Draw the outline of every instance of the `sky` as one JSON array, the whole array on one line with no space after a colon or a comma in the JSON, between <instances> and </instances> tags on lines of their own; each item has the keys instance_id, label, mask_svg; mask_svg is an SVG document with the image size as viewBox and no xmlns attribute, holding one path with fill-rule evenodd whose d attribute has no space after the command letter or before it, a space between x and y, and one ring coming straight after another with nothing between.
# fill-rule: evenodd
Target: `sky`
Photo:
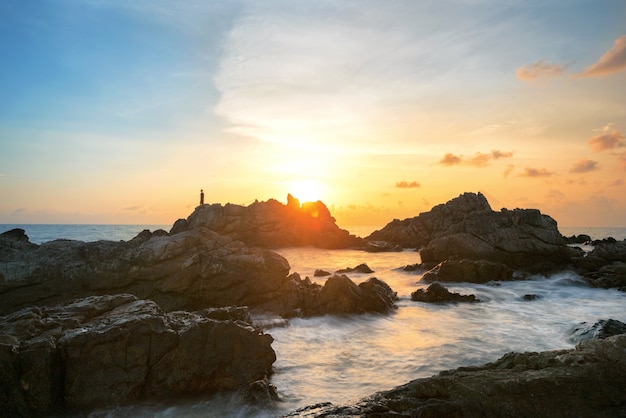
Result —
<instances>
[{"instance_id":1,"label":"sky","mask_svg":"<svg viewBox=\"0 0 626 418\"><path fill-rule=\"evenodd\" d=\"M412 217L465 192L483 192L493 209L538 208L564 226L626 226L626 2L622 0L361 0L218 0L19 0L0 3L0 223L170 224L194 211L203 188L206 203L248 204L273 198L285 203L289 192L302 201L323 200L341 227L368 225L381 227L393 219Z\"/></svg>"}]
</instances>

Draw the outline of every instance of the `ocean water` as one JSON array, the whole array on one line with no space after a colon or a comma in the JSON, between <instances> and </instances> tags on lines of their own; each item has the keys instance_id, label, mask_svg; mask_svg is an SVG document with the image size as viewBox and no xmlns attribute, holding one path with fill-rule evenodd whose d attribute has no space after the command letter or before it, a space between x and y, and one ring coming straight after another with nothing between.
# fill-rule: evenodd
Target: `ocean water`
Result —
<instances>
[{"instance_id":1,"label":"ocean water","mask_svg":"<svg viewBox=\"0 0 626 418\"><path fill-rule=\"evenodd\" d=\"M260 323L281 325L266 330L275 340L272 345L277 355L271 382L277 387L282 400L275 408L267 410L245 405L235 395L221 394L191 401L146 403L92 412L92 417L249 417L258 418L277 417L302 406L328 401L338 404L354 402L377 391L389 389L414 379L431 376L441 371L464 366L480 365L495 360L508 352L539 351L574 347L575 343L570 338L570 330L582 322L592 324L601 319L613 318L626 323L626 292L590 288L572 272L564 272L547 277L535 276L528 280L477 285L465 283L445 285L452 291L464 294L474 293L483 302L474 304L427 304L410 301L410 292L428 286L420 282L422 272L404 272L402 266L419 263L419 254L413 251L386 253L370 253L354 250L326 250L310 248L285 248L276 251L289 260L292 270L323 284L326 278L314 278L314 269L332 271L365 263L375 272L371 274L348 274L357 284L373 276L385 281L399 294L398 309L389 315L366 315L328 316L306 319L293 319L286 325L275 316L257 313L254 318ZM610 229L610 236L624 240L626 229ZM594 238L606 237L578 230L567 234L589 233ZM523 300L527 294L537 295L536 300ZM85 239L75 234L72 239Z\"/></svg>"},{"instance_id":2,"label":"ocean water","mask_svg":"<svg viewBox=\"0 0 626 418\"><path fill-rule=\"evenodd\" d=\"M89 224L85 225L77 224L0 224L0 233L6 232L15 228L19 228L24 229L26 234L33 243L40 244L58 239L63 239L78 240L88 242L102 240L118 241L122 240L126 241L134 238L137 234L146 229L153 231L160 229L169 231L172 225L95 225Z\"/></svg>"}]
</instances>

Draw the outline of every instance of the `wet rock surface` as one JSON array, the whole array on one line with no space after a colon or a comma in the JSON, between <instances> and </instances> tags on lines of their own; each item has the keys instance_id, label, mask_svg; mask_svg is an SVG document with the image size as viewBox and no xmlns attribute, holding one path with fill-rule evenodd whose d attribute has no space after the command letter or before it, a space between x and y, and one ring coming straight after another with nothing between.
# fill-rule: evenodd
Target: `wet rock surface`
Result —
<instances>
[{"instance_id":1,"label":"wet rock surface","mask_svg":"<svg viewBox=\"0 0 626 418\"><path fill-rule=\"evenodd\" d=\"M387 313L396 309L395 301L398 299L396 293L383 281L373 277L357 285L348 276L335 274L327 279L324 286L313 285L310 289L302 309L302 316L306 317L327 314L334 314L338 315L349 314L376 313Z\"/></svg>"},{"instance_id":2,"label":"wet rock surface","mask_svg":"<svg viewBox=\"0 0 626 418\"><path fill-rule=\"evenodd\" d=\"M418 379L391 390L377 393L352 405L336 406L326 403L309 406L287 415L293 417L481 417L489 416L498 417L613 417L626 415L626 360L626 335L622 334L604 339L587 340L578 344L575 349L542 352L510 353L496 361L479 367L464 367L440 373L430 378Z\"/></svg>"},{"instance_id":3,"label":"wet rock surface","mask_svg":"<svg viewBox=\"0 0 626 418\"><path fill-rule=\"evenodd\" d=\"M579 324L570 331L570 340L577 343L584 340L591 339L602 339L621 334L626 334L626 323L612 319L600 320L592 324L585 322Z\"/></svg>"},{"instance_id":4,"label":"wet rock surface","mask_svg":"<svg viewBox=\"0 0 626 418\"><path fill-rule=\"evenodd\" d=\"M426 290L422 289L417 290L411 294L411 300L419 302L434 303L466 302L470 303L479 302L479 301L474 294L466 295L462 295L458 293L450 291L439 283L432 283Z\"/></svg>"},{"instance_id":5,"label":"wet rock surface","mask_svg":"<svg viewBox=\"0 0 626 418\"><path fill-rule=\"evenodd\" d=\"M227 308L188 312L180 311L165 313L153 302L122 294L111 296L94 296L47 308L36 307L24 309L0 318L0 401L5 416L23 416L44 415L65 410L77 411L160 397L198 395L223 390L246 390L262 385L272 370L275 354L271 346L272 338L250 325L248 311L243 308Z\"/></svg>"}]
</instances>

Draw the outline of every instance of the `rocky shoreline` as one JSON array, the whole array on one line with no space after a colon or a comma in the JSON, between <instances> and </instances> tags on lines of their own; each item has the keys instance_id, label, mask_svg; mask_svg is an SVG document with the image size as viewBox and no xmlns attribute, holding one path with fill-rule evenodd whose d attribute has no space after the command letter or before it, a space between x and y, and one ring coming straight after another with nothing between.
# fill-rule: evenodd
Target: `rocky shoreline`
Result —
<instances>
[{"instance_id":1,"label":"rocky shoreline","mask_svg":"<svg viewBox=\"0 0 626 418\"><path fill-rule=\"evenodd\" d=\"M130 241L105 241L89 242L58 240L38 245L31 243L22 229L0 233L0 316L0 402L7 416L45 415L61 411L77 411L167 396L192 396L227 390L241 391L242 399L272 403L277 393L269 382L275 357L271 336L253 325L249 311L272 313L286 318L368 313L387 314L396 310L397 293L385 282L373 276L357 285L345 273L374 274L365 264L331 273L319 270L319 276L329 276L323 286L290 271L289 261L271 249L288 246L312 246L325 249L358 248L366 252L396 251L409 248L418 250L422 262L404 269L423 273L421 283L432 284L426 290L418 289L411 297L417 303L481 302L473 296L449 292L441 283L521 280L533 274L572 270L593 287L626 289L626 242L607 239L591 243L593 250L586 252L574 245L588 237L562 237L554 220L534 209L493 210L482 194L466 193L413 218L393 221L364 239L353 236L338 227L323 202L301 204L290 196L286 206L274 200L249 205L201 205L187 218L176 221L170 231L144 231ZM488 415L511 416L534 415L540 408L529 403L530 394L539 400L561 399L576 410L608 414L623 411L625 401L610 382L624 383L624 358L616 358L616 352L626 353L626 339L620 336L604 341L581 343L573 351L511 355L481 368L461 369L411 383L348 407L316 405L288 416L472 416L484 410ZM566 391L580 388L585 379L593 382L595 391L605 393L582 403ZM602 370L602 376L593 376L592 369Z\"/></svg>"}]
</instances>

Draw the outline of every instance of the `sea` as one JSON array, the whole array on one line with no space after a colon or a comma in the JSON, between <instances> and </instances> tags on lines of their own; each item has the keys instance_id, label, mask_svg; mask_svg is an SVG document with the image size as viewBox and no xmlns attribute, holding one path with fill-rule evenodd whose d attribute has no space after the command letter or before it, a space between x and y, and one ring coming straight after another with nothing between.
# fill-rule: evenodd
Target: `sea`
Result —
<instances>
[{"instance_id":1,"label":"sea","mask_svg":"<svg viewBox=\"0 0 626 418\"><path fill-rule=\"evenodd\" d=\"M415 379L429 377L441 371L464 366L475 366L496 360L508 352L531 352L572 348L575 344L571 331L582 323L592 324L602 319L613 319L626 322L626 292L588 287L575 273L565 271L547 276L537 275L522 281L502 282L445 284L450 291L476 295L482 302L474 304L428 304L410 301L411 292L428 286L420 282L423 272L405 272L403 266L419 263L419 254L412 250L384 253L368 253L356 250L328 250L312 248L284 248L275 250L289 261L291 270L323 285L325 278L316 278L313 274L316 269L332 271L365 263L375 272L370 274L348 274L357 284L374 276L388 283L398 294L397 311L386 315L329 315L315 318L283 320L268 314L255 314L254 318L274 339L272 345L277 357L270 381L277 389L282 401L270 409L244 404L235 394L219 394L192 400L143 403L93 411L87 416L96 417L241 417L261 418L279 417L298 408L323 402L339 405L353 403L378 391L390 389ZM41 243L55 239L98 240L129 240L144 229L170 229L168 225L0 225L0 233L15 227L23 228L33 243ZM563 235L589 234L594 240L609 237L621 240L626 239L626 228L559 228ZM366 236L376 227L347 228L356 235ZM529 301L525 295L536 295Z\"/></svg>"}]
</instances>

